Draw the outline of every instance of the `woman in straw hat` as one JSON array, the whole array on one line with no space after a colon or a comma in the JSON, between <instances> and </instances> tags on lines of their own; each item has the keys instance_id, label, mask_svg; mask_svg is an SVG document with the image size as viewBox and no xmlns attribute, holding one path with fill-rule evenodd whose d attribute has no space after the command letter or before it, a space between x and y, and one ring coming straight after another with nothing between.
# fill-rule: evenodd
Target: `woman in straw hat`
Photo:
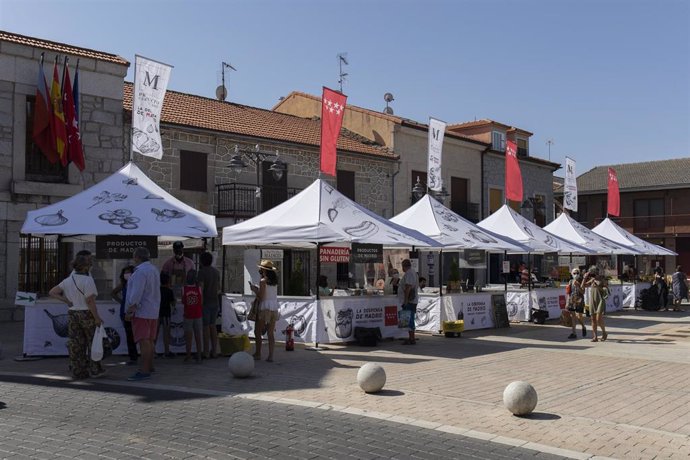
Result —
<instances>
[{"instance_id":1,"label":"woman in straw hat","mask_svg":"<svg viewBox=\"0 0 690 460\"><path fill-rule=\"evenodd\" d=\"M278 283L277 270L274 266L272 260L262 260L258 266L261 279L259 285L251 285L251 289L255 292L259 306L259 310L255 324L254 332L256 343L254 359L261 360L262 332L266 327L268 336L268 345L269 353L266 361L273 362L273 358L275 345L275 325L279 317L279 305L277 297L277 287Z\"/></svg>"}]
</instances>

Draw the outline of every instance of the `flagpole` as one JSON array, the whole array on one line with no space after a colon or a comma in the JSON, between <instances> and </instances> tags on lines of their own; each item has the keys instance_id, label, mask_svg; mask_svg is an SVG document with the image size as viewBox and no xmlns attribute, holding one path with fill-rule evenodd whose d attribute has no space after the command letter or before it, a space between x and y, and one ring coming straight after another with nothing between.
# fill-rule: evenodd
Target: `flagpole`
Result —
<instances>
[{"instance_id":1,"label":"flagpole","mask_svg":"<svg viewBox=\"0 0 690 460\"><path fill-rule=\"evenodd\" d=\"M136 60L137 55L135 55L135 61L134 78L132 92L132 109L130 127L130 134L129 138L130 146L130 155L129 162L133 162L133 139L134 119L135 113L134 115L135 105L135 94L137 86L137 69L136 65L137 59Z\"/></svg>"},{"instance_id":2,"label":"flagpole","mask_svg":"<svg viewBox=\"0 0 690 460\"><path fill-rule=\"evenodd\" d=\"M74 106L77 128L80 134L81 139L81 117L79 104L75 102ZM86 188L86 181L84 175L83 170L80 170L80 177L83 190ZM78 57L75 68L75 82L78 82L78 75L80 60ZM73 90L72 93L73 101L81 101L81 97ZM80 138L83 160L85 164L86 155L85 154L83 141L82 143ZM76 88L79 89L79 87Z\"/></svg>"}]
</instances>

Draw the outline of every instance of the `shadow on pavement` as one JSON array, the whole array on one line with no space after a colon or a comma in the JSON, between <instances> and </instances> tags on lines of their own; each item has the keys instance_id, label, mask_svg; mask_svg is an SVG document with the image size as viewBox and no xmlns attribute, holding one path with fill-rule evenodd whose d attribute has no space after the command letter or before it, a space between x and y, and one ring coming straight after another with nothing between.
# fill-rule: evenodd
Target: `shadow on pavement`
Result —
<instances>
[{"instance_id":1,"label":"shadow on pavement","mask_svg":"<svg viewBox=\"0 0 690 460\"><path fill-rule=\"evenodd\" d=\"M562 418L559 415L555 414L540 412L535 412L526 415L518 416L516 414L516 417L533 420L558 420Z\"/></svg>"}]
</instances>

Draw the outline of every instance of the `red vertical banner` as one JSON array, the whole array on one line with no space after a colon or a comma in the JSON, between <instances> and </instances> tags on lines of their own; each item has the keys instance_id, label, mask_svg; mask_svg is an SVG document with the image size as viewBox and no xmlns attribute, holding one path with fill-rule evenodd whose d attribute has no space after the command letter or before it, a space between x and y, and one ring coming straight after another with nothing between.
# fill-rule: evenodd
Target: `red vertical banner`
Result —
<instances>
[{"instance_id":1,"label":"red vertical banner","mask_svg":"<svg viewBox=\"0 0 690 460\"><path fill-rule=\"evenodd\" d=\"M320 167L321 171L332 176L336 176L337 148L337 142L340 132L345 109L347 96L343 94L324 87L322 99L321 134Z\"/></svg>"},{"instance_id":2,"label":"red vertical banner","mask_svg":"<svg viewBox=\"0 0 690 460\"><path fill-rule=\"evenodd\" d=\"M614 169L609 167L608 170L608 186L607 215L618 216L620 215L620 196L619 185L616 172Z\"/></svg>"},{"instance_id":3,"label":"red vertical banner","mask_svg":"<svg viewBox=\"0 0 690 460\"><path fill-rule=\"evenodd\" d=\"M523 183L519 163L517 156L517 144L509 140L506 143L506 158L505 181L505 191L507 200L522 202L523 196Z\"/></svg>"}]
</instances>

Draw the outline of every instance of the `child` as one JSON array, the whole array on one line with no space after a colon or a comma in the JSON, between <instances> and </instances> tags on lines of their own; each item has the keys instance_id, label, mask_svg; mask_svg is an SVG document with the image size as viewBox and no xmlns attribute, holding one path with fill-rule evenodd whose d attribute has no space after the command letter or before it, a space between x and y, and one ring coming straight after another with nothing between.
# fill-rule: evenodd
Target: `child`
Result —
<instances>
[{"instance_id":1,"label":"child","mask_svg":"<svg viewBox=\"0 0 690 460\"><path fill-rule=\"evenodd\" d=\"M171 333L170 326L171 315L175 305L175 297L170 285L170 278L169 274L165 272L160 272L160 299L159 322L159 327L162 327L163 331L164 352L164 356L168 358L174 358L174 354L170 350Z\"/></svg>"},{"instance_id":2,"label":"child","mask_svg":"<svg viewBox=\"0 0 690 460\"><path fill-rule=\"evenodd\" d=\"M202 293L197 283L197 275L196 270L192 269L186 274L186 284L183 288L182 300L184 307L184 325L186 348L186 353L185 362L189 362L191 358L192 335L193 333L196 346L196 352L195 361L198 363L202 362L200 353L202 348L201 342L202 326Z\"/></svg>"}]
</instances>

